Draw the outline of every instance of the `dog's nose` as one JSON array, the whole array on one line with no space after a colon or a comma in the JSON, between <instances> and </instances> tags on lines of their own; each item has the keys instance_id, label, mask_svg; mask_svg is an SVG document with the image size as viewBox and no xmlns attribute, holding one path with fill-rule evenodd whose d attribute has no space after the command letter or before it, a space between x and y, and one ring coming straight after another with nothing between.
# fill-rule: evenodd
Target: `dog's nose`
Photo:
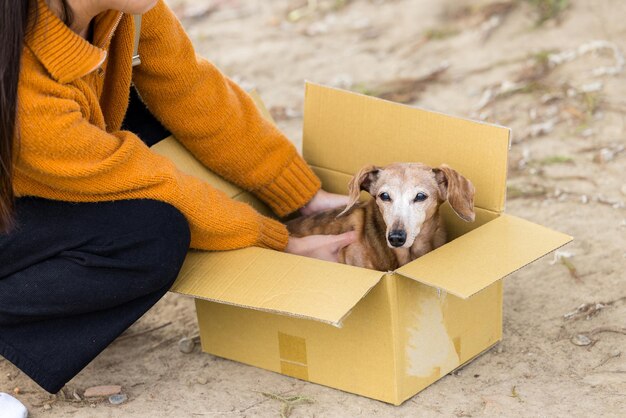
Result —
<instances>
[{"instance_id":1,"label":"dog's nose","mask_svg":"<svg viewBox=\"0 0 626 418\"><path fill-rule=\"evenodd\" d=\"M394 230L389 233L388 240L391 245L395 247L401 247L406 241L406 232L402 230Z\"/></svg>"}]
</instances>

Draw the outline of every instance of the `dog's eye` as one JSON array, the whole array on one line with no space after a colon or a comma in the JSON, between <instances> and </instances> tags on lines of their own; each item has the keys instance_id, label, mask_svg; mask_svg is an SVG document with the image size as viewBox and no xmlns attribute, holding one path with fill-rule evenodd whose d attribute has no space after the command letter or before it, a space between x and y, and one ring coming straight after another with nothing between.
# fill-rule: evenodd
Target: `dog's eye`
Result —
<instances>
[{"instance_id":1,"label":"dog's eye","mask_svg":"<svg viewBox=\"0 0 626 418\"><path fill-rule=\"evenodd\" d=\"M421 192L417 194L414 200L414 201L419 202L421 202L427 199L429 197L424 193Z\"/></svg>"},{"instance_id":2,"label":"dog's eye","mask_svg":"<svg viewBox=\"0 0 626 418\"><path fill-rule=\"evenodd\" d=\"M384 192L379 195L379 196L382 201L391 201L391 199L388 193Z\"/></svg>"}]
</instances>

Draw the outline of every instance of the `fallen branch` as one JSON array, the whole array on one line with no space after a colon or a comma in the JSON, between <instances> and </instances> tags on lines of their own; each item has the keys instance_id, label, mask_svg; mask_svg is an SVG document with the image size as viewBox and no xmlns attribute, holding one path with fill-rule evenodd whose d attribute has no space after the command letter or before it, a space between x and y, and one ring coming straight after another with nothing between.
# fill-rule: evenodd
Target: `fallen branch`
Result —
<instances>
[{"instance_id":1,"label":"fallen branch","mask_svg":"<svg viewBox=\"0 0 626 418\"><path fill-rule=\"evenodd\" d=\"M167 322L156 327L145 330L131 334L127 335L124 335L116 339L115 342L117 342L132 338L156 331L166 327L172 324L172 322Z\"/></svg>"}]
</instances>

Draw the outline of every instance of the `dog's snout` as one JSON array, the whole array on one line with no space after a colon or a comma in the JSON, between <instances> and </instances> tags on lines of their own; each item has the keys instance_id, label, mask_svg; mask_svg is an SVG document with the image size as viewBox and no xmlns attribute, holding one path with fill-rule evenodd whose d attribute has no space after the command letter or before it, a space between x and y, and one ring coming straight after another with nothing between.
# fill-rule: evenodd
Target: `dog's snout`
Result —
<instances>
[{"instance_id":1,"label":"dog's snout","mask_svg":"<svg viewBox=\"0 0 626 418\"><path fill-rule=\"evenodd\" d=\"M401 247L406 241L407 236L405 231L403 230L394 230L389 233L388 240L391 245L395 247Z\"/></svg>"}]
</instances>

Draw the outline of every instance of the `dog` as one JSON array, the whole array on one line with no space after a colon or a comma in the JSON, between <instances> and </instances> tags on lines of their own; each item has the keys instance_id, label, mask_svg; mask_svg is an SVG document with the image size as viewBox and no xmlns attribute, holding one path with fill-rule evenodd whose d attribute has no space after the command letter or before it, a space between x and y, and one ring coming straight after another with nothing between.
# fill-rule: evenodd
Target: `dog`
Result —
<instances>
[{"instance_id":1,"label":"dog","mask_svg":"<svg viewBox=\"0 0 626 418\"><path fill-rule=\"evenodd\" d=\"M464 221L473 222L475 218L474 205L475 188L471 182L446 164L435 169L420 163L394 163L384 167L370 166L363 167L351 180L348 187L349 201L345 209L339 208L297 218L285 223L291 236L298 237L321 234L339 234L353 230L357 232L357 240L340 251L338 257L340 263L382 271L391 271L445 244L447 237L444 223L439 211L440 205L447 200L454 211ZM368 192L373 198L365 202L358 202L361 190Z\"/></svg>"}]
</instances>

